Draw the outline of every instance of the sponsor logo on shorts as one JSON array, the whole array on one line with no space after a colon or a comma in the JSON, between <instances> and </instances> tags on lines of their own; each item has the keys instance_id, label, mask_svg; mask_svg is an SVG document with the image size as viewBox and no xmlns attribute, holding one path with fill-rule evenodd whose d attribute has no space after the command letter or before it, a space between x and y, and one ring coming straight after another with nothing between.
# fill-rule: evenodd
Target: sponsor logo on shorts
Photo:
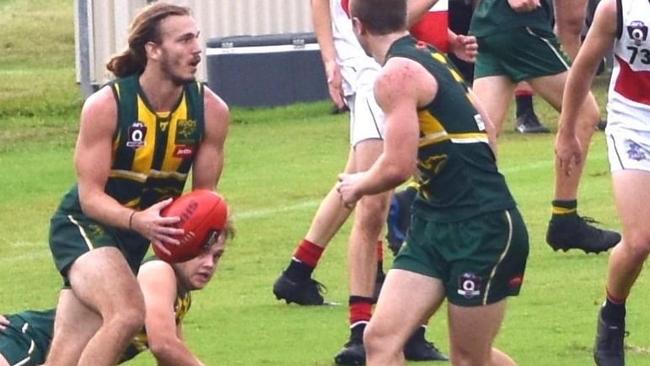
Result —
<instances>
[{"instance_id":1,"label":"sponsor logo on shorts","mask_svg":"<svg viewBox=\"0 0 650 366\"><path fill-rule=\"evenodd\" d=\"M145 145L145 139L147 131L147 127L143 123L139 121L134 121L128 130L128 139L125 146L135 149L139 148Z\"/></svg>"},{"instance_id":2,"label":"sponsor logo on shorts","mask_svg":"<svg viewBox=\"0 0 650 366\"><path fill-rule=\"evenodd\" d=\"M458 288L457 293L463 296L468 299L475 297L480 296L481 292L482 282L482 278L473 273L464 273L458 277Z\"/></svg>"},{"instance_id":3,"label":"sponsor logo on shorts","mask_svg":"<svg viewBox=\"0 0 650 366\"><path fill-rule=\"evenodd\" d=\"M629 158L636 161L646 160L647 158L646 154L642 146L635 142L631 140L626 140L625 143L626 144L628 149L627 152Z\"/></svg>"},{"instance_id":4,"label":"sponsor logo on shorts","mask_svg":"<svg viewBox=\"0 0 650 366\"><path fill-rule=\"evenodd\" d=\"M508 287L513 288L520 288L523 282L523 275L516 275L510 279L508 283Z\"/></svg>"}]
</instances>

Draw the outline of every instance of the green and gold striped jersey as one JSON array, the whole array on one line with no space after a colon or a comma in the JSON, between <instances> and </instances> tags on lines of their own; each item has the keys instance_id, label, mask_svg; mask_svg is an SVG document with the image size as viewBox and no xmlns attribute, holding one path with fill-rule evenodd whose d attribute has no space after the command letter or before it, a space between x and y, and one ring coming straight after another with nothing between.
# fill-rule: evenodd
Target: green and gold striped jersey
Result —
<instances>
[{"instance_id":1,"label":"green and gold striped jersey","mask_svg":"<svg viewBox=\"0 0 650 366\"><path fill-rule=\"evenodd\" d=\"M108 85L112 90L118 105L118 121L112 144L111 171L104 191L123 205L136 209L144 209L166 198L179 196L182 192L199 145L204 135L204 113L203 88L201 84L194 82L186 84L176 106L171 111L161 112L154 111L139 85L139 74L116 80ZM67 212L81 212L76 184L63 199L60 209Z\"/></svg>"},{"instance_id":2,"label":"green and gold striped jersey","mask_svg":"<svg viewBox=\"0 0 650 366\"><path fill-rule=\"evenodd\" d=\"M420 133L417 164L418 168L419 192L414 204L415 212L428 219L441 222L452 222L466 219L483 213L512 208L515 204L503 177L498 171L494 154L489 146L484 124L478 112L472 104L468 88L462 77L445 55L408 35L393 42L386 58L399 57L410 59L422 65L437 80L438 88L435 98L426 106L418 110L419 128Z\"/></svg>"}]
</instances>

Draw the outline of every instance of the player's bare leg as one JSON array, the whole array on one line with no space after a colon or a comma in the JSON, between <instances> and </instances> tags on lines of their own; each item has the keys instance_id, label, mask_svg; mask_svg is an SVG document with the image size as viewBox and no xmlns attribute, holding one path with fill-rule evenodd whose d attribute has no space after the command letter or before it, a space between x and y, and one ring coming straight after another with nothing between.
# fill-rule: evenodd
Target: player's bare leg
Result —
<instances>
[{"instance_id":1,"label":"player's bare leg","mask_svg":"<svg viewBox=\"0 0 650 366\"><path fill-rule=\"evenodd\" d=\"M311 278L312 273L316 266L324 250L350 215L353 208L344 206L334 186L332 188L321 202L305 237L297 247L288 266L274 283L273 292L277 299L283 299L288 303L294 302L300 305L321 305L325 304L321 291L321 284ZM351 148L345 168L345 172L352 172L355 165L354 154Z\"/></svg>"},{"instance_id":2,"label":"player's bare leg","mask_svg":"<svg viewBox=\"0 0 650 366\"><path fill-rule=\"evenodd\" d=\"M62 299L64 308L58 308L56 322L58 327L46 364L51 366L66 365L89 365L106 366L116 364L125 348L133 337L144 325L144 300L136 279L123 256L115 247L105 247L90 251L77 259L70 269L69 276L72 289L69 297L66 293ZM70 327L75 322L81 325L81 320L71 311L83 309L79 307L84 305L87 309L80 314L91 320L91 328L97 316L90 316L91 312L100 315L103 321L95 333L88 341L78 358L78 362L68 363L74 361L67 353L70 347L66 344L76 337L67 337L74 333ZM110 278L100 274L111 273ZM73 350L78 349L79 345L74 345Z\"/></svg>"},{"instance_id":3,"label":"player's bare leg","mask_svg":"<svg viewBox=\"0 0 650 366\"><path fill-rule=\"evenodd\" d=\"M506 114L516 85L505 76L490 76L478 78L474 80L472 87L474 93L477 97L481 105L494 125L497 134L501 133Z\"/></svg>"},{"instance_id":4,"label":"player's bare leg","mask_svg":"<svg viewBox=\"0 0 650 366\"><path fill-rule=\"evenodd\" d=\"M613 250L609 258L608 275L606 289L607 297L600 311L598 321L598 330L594 352L595 359L602 365L617 364L624 364L624 338L626 326L625 321L626 310L625 304L631 290L647 259L650 252L650 229L647 220L650 215L650 206L646 203L650 201L650 191L646 188L650 186L650 172L637 170L614 171L613 178L617 210L623 227L623 239Z\"/></svg>"},{"instance_id":5,"label":"player's bare leg","mask_svg":"<svg viewBox=\"0 0 650 366\"><path fill-rule=\"evenodd\" d=\"M506 300L502 300L496 303L483 306L467 307L458 306L453 304L448 304L451 356L451 363L457 365L497 365L502 366L513 365L512 360L502 352L498 350L493 353L492 344L500 328L506 310Z\"/></svg>"},{"instance_id":6,"label":"player's bare leg","mask_svg":"<svg viewBox=\"0 0 650 366\"><path fill-rule=\"evenodd\" d=\"M554 0L555 13L555 31L562 45L565 52L574 60L581 44L581 36L585 21L587 10L587 0Z\"/></svg>"},{"instance_id":7,"label":"player's bare leg","mask_svg":"<svg viewBox=\"0 0 650 366\"><path fill-rule=\"evenodd\" d=\"M599 110L594 96L590 94L581 107L577 124L577 135L582 147L582 161L575 166L571 175L567 176L560 167L558 158L555 162L555 191L553 205L553 212L547 234L547 241L554 250L582 249L586 252L599 252L608 250L620 241L620 235L614 231L602 230L591 225L577 214L577 198L579 185L583 170L587 159L590 142L596 126L599 121ZM534 90L558 111L560 111L567 72L551 76L541 77L531 80L530 83Z\"/></svg>"},{"instance_id":8,"label":"player's bare leg","mask_svg":"<svg viewBox=\"0 0 650 366\"><path fill-rule=\"evenodd\" d=\"M364 334L364 341L366 349L367 362L368 366L387 365L405 365L403 350L404 346L413 332L437 310L444 300L445 292L443 285L439 280L416 273L398 269L392 269L388 273L373 316Z\"/></svg>"}]
</instances>

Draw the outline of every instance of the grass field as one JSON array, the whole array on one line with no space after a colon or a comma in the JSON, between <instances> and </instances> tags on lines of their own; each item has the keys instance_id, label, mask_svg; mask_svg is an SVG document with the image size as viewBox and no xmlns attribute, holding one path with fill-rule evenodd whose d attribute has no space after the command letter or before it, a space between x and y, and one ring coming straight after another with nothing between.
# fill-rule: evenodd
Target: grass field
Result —
<instances>
[{"instance_id":1,"label":"grass field","mask_svg":"<svg viewBox=\"0 0 650 366\"><path fill-rule=\"evenodd\" d=\"M324 102L271 109L233 109L232 127L227 144L226 166L219 187L235 211L238 236L228 249L214 282L201 293L197 293L185 324L188 343L207 365L328 365L347 337L347 306L305 308L277 302L271 292L272 283L288 261L293 248L306 231L317 206L343 166L347 153L347 116L328 114L329 104ZM74 181L71 157L77 128L80 99L74 80L74 55L71 0L0 0L0 77L3 81L0 96L0 313L54 306L61 281L53 266L47 242L49 218L62 195ZM553 135L525 136L514 134L511 120L500 142L500 165L527 221L531 239L531 252L522 295L512 300L497 344L523 365L589 365L598 303L602 300L607 255L586 255L580 252L555 253L543 242L553 188ZM598 218L606 226L617 228L603 133L595 133L580 193L580 212ZM647 279L642 275L628 304L628 365L650 365L649 313L643 310L650 299ZM345 253L348 225L331 244L315 274L328 288L327 299L343 304L347 303ZM431 321L429 335L444 351L448 350L445 316L437 315ZM558 115L541 102L536 105L542 119L552 126ZM130 364L147 366L155 361L144 354ZM599 101L604 101L605 82L601 80L596 89ZM30 11L30 20L20 15Z\"/></svg>"}]
</instances>

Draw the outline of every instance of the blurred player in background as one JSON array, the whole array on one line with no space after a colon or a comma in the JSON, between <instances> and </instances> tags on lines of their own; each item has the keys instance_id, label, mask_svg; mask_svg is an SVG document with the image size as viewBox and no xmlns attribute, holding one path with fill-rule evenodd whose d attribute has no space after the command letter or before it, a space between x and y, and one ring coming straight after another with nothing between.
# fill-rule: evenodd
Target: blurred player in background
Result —
<instances>
[{"instance_id":1,"label":"blurred player in background","mask_svg":"<svg viewBox=\"0 0 650 366\"><path fill-rule=\"evenodd\" d=\"M547 0L482 0L474 13L470 29L478 40L480 51L477 57L473 89L499 133L502 127L512 93L517 83L524 80L557 111L561 111L563 91L570 64L569 58L563 52L551 26L553 10ZM584 160L575 166L574 173L570 177L563 173L556 158L555 165L555 190L552 205L552 214L548 227L546 241L555 250L581 249L587 252L599 253L613 247L620 239L620 235L615 232L598 228L592 225L593 220L578 215L577 198L580 179L584 165ZM589 95L577 116L578 133L585 156L593 133L600 119L598 107L593 96Z\"/></svg>"},{"instance_id":2,"label":"blurred player in background","mask_svg":"<svg viewBox=\"0 0 650 366\"><path fill-rule=\"evenodd\" d=\"M616 205L623 228L623 238L610 255L605 300L599 312L594 356L597 366L624 366L624 338L626 334L626 300L650 252L650 228L647 223L650 218L650 106L650 3L646 0L603 0L597 8L594 21L570 71L565 92L560 127L556 143L556 152L564 174L572 175L576 166L585 158L577 130L576 122L582 105L586 99L600 61L613 47L615 63L611 78L608 96L608 120L606 132Z\"/></svg>"},{"instance_id":3,"label":"blurred player in background","mask_svg":"<svg viewBox=\"0 0 650 366\"><path fill-rule=\"evenodd\" d=\"M137 280L144 297L146 313L144 326L132 340L120 359L120 363L130 360L140 353L149 350L160 365L198 366L203 364L190 350L183 339L183 328L182 323L192 304L191 291L204 289L213 277L220 259L224 253L226 242L234 236L232 225L228 224L224 230L217 235L214 243L208 243L204 252L193 259L180 263L170 264L153 257L145 261L140 268ZM51 342L54 325L55 309L43 311L26 311L5 316L0 315L0 366L34 366L43 364Z\"/></svg>"},{"instance_id":4,"label":"blurred player in background","mask_svg":"<svg viewBox=\"0 0 650 366\"><path fill-rule=\"evenodd\" d=\"M229 113L224 101L194 79L200 59L201 47L198 41L199 30L188 8L157 2L140 11L131 24L127 50L111 59L106 67L118 78L89 97L82 109L80 127L75 152L77 183L63 199L51 220L50 245L56 266L64 281L57 307L54 335L47 361L50 366L75 364L101 366L114 364L145 322L145 302L135 276L150 243L165 250L162 244L177 245L182 230L172 226L181 219L177 217L161 217L160 211L171 202L170 198L181 195L191 167L193 188L215 189L223 164L223 147L229 123Z\"/></svg>"}]
</instances>

